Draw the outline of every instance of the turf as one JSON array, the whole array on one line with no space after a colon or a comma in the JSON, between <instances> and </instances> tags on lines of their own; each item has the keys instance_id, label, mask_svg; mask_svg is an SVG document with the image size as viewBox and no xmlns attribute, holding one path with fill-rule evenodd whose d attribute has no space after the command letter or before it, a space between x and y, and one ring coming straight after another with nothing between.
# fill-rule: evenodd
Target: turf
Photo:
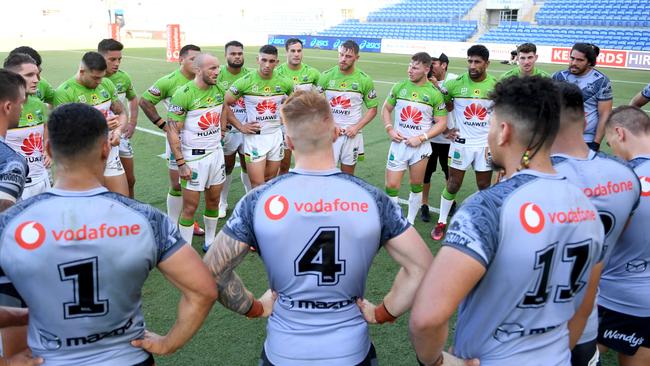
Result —
<instances>
[{"instance_id":1,"label":"turf","mask_svg":"<svg viewBox=\"0 0 650 366\"><path fill-rule=\"evenodd\" d=\"M224 309L220 304L216 304L199 333L181 350L170 356L157 358L157 365L256 365L265 334L265 320L249 320ZM132 139L135 153L136 179L136 198L164 210L168 181L165 162L158 155L164 152L164 138L154 134L138 131ZM149 329L158 333L165 333L175 321L179 294L158 271L153 271L143 290L143 308ZM381 365L406 365L415 363L415 357L408 339L407 330L408 315L404 315L395 324L370 327ZM136 91L140 94L159 77L174 70L178 65L165 62L165 49L126 49L121 67L132 76ZM378 116L364 131L366 160L358 165L356 174L378 187L383 187L386 158L389 142ZM409 57L405 55L375 54L363 53L357 65L374 79L380 101L383 101L393 83L405 78ZM75 73L83 51L42 51L44 75L55 87ZM613 82L615 106L627 103L650 79L650 72L612 69L603 69ZM385 252L381 251L376 258L369 275L365 297L377 303L388 290L398 268ZM254 254L248 256L237 271L249 289L259 297L268 286L263 266L259 258ZM336 52L306 49L304 61L322 71L336 65ZM430 200L432 206L437 207L444 177L439 171L433 176ZM435 254L440 244L430 239L431 225L418 220L415 226ZM236 168L228 204L232 208L244 192ZM458 196L461 201L475 190L475 182L470 171ZM498 76L511 67L494 60L487 71ZM452 58L450 71L458 74L465 71L465 60ZM153 131L158 131L140 112L139 127ZM254 67L255 47L248 47L246 66ZM539 65L550 72L565 68L565 65ZM602 365L615 365L613 355L607 355ZM224 49L213 47L205 48L221 57ZM195 238L193 245L200 253L202 238ZM404 183L401 194L404 199L407 195L408 185ZM438 217L433 213L432 221ZM220 220L219 228L225 221Z\"/></svg>"}]
</instances>

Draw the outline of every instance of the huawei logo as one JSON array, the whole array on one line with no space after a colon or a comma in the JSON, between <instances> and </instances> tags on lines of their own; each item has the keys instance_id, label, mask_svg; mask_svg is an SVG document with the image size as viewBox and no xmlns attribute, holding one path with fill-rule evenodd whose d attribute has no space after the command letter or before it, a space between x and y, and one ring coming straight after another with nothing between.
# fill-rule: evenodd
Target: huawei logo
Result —
<instances>
[{"instance_id":1,"label":"huawei logo","mask_svg":"<svg viewBox=\"0 0 650 366\"><path fill-rule=\"evenodd\" d=\"M544 214L539 206L533 203L528 202L522 205L520 209L520 220L522 225L526 231L532 234L536 234L542 231L543 227L544 229L545 221Z\"/></svg>"},{"instance_id":2,"label":"huawei logo","mask_svg":"<svg viewBox=\"0 0 650 366\"><path fill-rule=\"evenodd\" d=\"M236 106L241 108L245 108L245 103L243 98L239 98L239 100L238 98L235 104Z\"/></svg>"},{"instance_id":3,"label":"huawei logo","mask_svg":"<svg viewBox=\"0 0 650 366\"><path fill-rule=\"evenodd\" d=\"M21 224L16 228L15 235L15 239L19 246L27 250L32 250L36 249L42 245L45 240L46 234L44 227L40 223L33 221L28 221Z\"/></svg>"},{"instance_id":4,"label":"huawei logo","mask_svg":"<svg viewBox=\"0 0 650 366\"><path fill-rule=\"evenodd\" d=\"M343 96L339 96L332 98L330 101L330 106L333 108L339 107L337 108L347 109L351 107L351 103L349 99Z\"/></svg>"},{"instance_id":5,"label":"huawei logo","mask_svg":"<svg viewBox=\"0 0 650 366\"><path fill-rule=\"evenodd\" d=\"M272 220L279 220L283 218L287 213L289 209L289 205L288 201L284 196L280 195L271 195L266 201L264 205L264 210L267 217Z\"/></svg>"},{"instance_id":6,"label":"huawei logo","mask_svg":"<svg viewBox=\"0 0 650 366\"><path fill-rule=\"evenodd\" d=\"M36 151L41 152L41 154L43 150L42 143L42 137L40 133L30 133L28 137L24 139L22 144L21 149L26 155L32 155Z\"/></svg>"},{"instance_id":7,"label":"huawei logo","mask_svg":"<svg viewBox=\"0 0 650 366\"><path fill-rule=\"evenodd\" d=\"M422 120L423 117L421 112L416 108L411 106L406 106L406 107L402 109L400 113L400 117L401 121L406 122L410 120L415 124L419 124Z\"/></svg>"},{"instance_id":8,"label":"huawei logo","mask_svg":"<svg viewBox=\"0 0 650 366\"><path fill-rule=\"evenodd\" d=\"M208 129L212 126L218 126L220 122L220 114L216 112L211 112L209 111L201 116L198 123L199 127L203 130L207 130Z\"/></svg>"},{"instance_id":9,"label":"huawei logo","mask_svg":"<svg viewBox=\"0 0 650 366\"><path fill-rule=\"evenodd\" d=\"M471 104L465 108L464 115L467 120L473 120L471 119L476 118L481 121L482 121L487 117L488 113L486 108L478 104L474 103Z\"/></svg>"},{"instance_id":10,"label":"huawei logo","mask_svg":"<svg viewBox=\"0 0 650 366\"><path fill-rule=\"evenodd\" d=\"M267 111L272 114L275 114L277 110L277 106L275 102L272 101L267 99L257 104L256 108L257 112L261 115L266 113Z\"/></svg>"}]
</instances>

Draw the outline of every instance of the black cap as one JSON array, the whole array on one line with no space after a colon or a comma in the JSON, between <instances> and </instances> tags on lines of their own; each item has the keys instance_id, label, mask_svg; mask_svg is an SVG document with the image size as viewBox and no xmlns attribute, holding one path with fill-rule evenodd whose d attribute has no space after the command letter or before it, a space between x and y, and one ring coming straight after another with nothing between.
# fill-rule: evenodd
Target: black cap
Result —
<instances>
[{"instance_id":1,"label":"black cap","mask_svg":"<svg viewBox=\"0 0 650 366\"><path fill-rule=\"evenodd\" d=\"M432 57L433 62L434 61L440 61L441 63L445 63L449 64L449 59L446 54L442 53L437 57L435 56Z\"/></svg>"}]
</instances>

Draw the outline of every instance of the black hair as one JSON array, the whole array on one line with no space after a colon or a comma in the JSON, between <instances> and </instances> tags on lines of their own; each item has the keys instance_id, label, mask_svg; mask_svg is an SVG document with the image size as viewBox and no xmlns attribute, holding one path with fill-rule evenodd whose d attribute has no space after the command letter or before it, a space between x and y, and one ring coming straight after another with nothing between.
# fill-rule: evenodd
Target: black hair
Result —
<instances>
[{"instance_id":1,"label":"black hair","mask_svg":"<svg viewBox=\"0 0 650 366\"><path fill-rule=\"evenodd\" d=\"M575 43L572 48L571 51L575 50L580 52L584 54L590 66L595 66L597 62L597 58L600 52L600 48L594 44L586 43Z\"/></svg>"},{"instance_id":2,"label":"black hair","mask_svg":"<svg viewBox=\"0 0 650 366\"><path fill-rule=\"evenodd\" d=\"M37 66L36 61L32 57L27 54L21 53L15 53L13 54L9 54L5 59L3 65L4 68L12 71L16 71L21 65L26 64L32 64Z\"/></svg>"},{"instance_id":3,"label":"black hair","mask_svg":"<svg viewBox=\"0 0 650 366\"><path fill-rule=\"evenodd\" d=\"M288 50L291 45L298 43L302 46L301 47L303 46L303 42L300 39L296 38L290 38L285 41L285 50Z\"/></svg>"},{"instance_id":4,"label":"black hair","mask_svg":"<svg viewBox=\"0 0 650 366\"><path fill-rule=\"evenodd\" d=\"M560 96L562 117L566 116L567 122L579 122L584 123L584 101L582 92L578 86L572 83L556 81L555 85Z\"/></svg>"},{"instance_id":5,"label":"black hair","mask_svg":"<svg viewBox=\"0 0 650 366\"><path fill-rule=\"evenodd\" d=\"M40 55L36 50L31 47L27 46L21 46L12 50L9 54L9 55L17 53L21 53L26 54L33 58L36 63L36 65L40 67L41 63L42 63L42 59Z\"/></svg>"},{"instance_id":6,"label":"black hair","mask_svg":"<svg viewBox=\"0 0 650 366\"><path fill-rule=\"evenodd\" d=\"M347 50L352 50L355 55L357 55L358 54L360 49L358 44L353 40L346 40L346 41L342 43L340 47Z\"/></svg>"},{"instance_id":7,"label":"black hair","mask_svg":"<svg viewBox=\"0 0 650 366\"><path fill-rule=\"evenodd\" d=\"M230 47L232 46L241 48L243 49L244 47L242 43L236 40L232 40L225 44L224 49L225 51Z\"/></svg>"},{"instance_id":8,"label":"black hair","mask_svg":"<svg viewBox=\"0 0 650 366\"><path fill-rule=\"evenodd\" d=\"M108 39L104 39L99 42L98 47L98 52L101 53L106 53L110 51L122 51L124 47L122 43L116 40L109 38Z\"/></svg>"},{"instance_id":9,"label":"black hair","mask_svg":"<svg viewBox=\"0 0 650 366\"><path fill-rule=\"evenodd\" d=\"M536 54L537 50L537 48L535 44L531 43L523 43L517 47L517 53L531 53L531 52Z\"/></svg>"},{"instance_id":10,"label":"black hair","mask_svg":"<svg viewBox=\"0 0 650 366\"><path fill-rule=\"evenodd\" d=\"M26 82L22 76L10 70L0 69L0 101L15 101L20 97L21 87L23 90L23 94L26 87Z\"/></svg>"},{"instance_id":11,"label":"black hair","mask_svg":"<svg viewBox=\"0 0 650 366\"><path fill-rule=\"evenodd\" d=\"M106 120L102 113L96 109L88 105L81 103L71 103L62 105L54 109L49 117L47 125L48 139L55 159L60 158L68 158L81 155L90 151L96 146L97 141L101 138L107 138L108 134L108 128Z\"/></svg>"},{"instance_id":12,"label":"black hair","mask_svg":"<svg viewBox=\"0 0 650 366\"><path fill-rule=\"evenodd\" d=\"M82 58L82 62L85 66L87 70L94 71L105 71L107 68L107 64L105 59L100 53L91 51L85 53Z\"/></svg>"},{"instance_id":13,"label":"black hair","mask_svg":"<svg viewBox=\"0 0 650 366\"><path fill-rule=\"evenodd\" d=\"M197 46L192 44L189 44L182 47L179 53L179 56L182 57L186 56L189 52L190 51L194 51L201 52L201 48Z\"/></svg>"},{"instance_id":14,"label":"black hair","mask_svg":"<svg viewBox=\"0 0 650 366\"><path fill-rule=\"evenodd\" d=\"M489 61L489 50L483 45L478 44L470 47L467 51L467 55L468 57L475 56L481 57L485 62Z\"/></svg>"},{"instance_id":15,"label":"black hair","mask_svg":"<svg viewBox=\"0 0 650 366\"><path fill-rule=\"evenodd\" d=\"M276 47L272 45L262 45L264 46L260 47L259 52L261 54L266 54L278 56L278 51Z\"/></svg>"}]
</instances>

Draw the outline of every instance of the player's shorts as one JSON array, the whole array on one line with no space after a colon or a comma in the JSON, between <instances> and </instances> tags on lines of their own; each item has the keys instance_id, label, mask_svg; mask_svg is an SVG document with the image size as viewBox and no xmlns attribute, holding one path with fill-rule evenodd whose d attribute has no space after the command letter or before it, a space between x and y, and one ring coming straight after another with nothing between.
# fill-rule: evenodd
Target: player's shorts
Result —
<instances>
[{"instance_id":1,"label":"player's shorts","mask_svg":"<svg viewBox=\"0 0 650 366\"><path fill-rule=\"evenodd\" d=\"M378 362L376 352L374 345L372 342L370 348L365 358L359 363L354 366L377 366ZM269 360L265 350L263 347L258 366L276 366Z\"/></svg>"},{"instance_id":2,"label":"player's shorts","mask_svg":"<svg viewBox=\"0 0 650 366\"><path fill-rule=\"evenodd\" d=\"M576 345L573 349L571 353L571 366L597 366L599 363L599 352L597 346L597 341L598 340L594 339L588 342Z\"/></svg>"},{"instance_id":3,"label":"player's shorts","mask_svg":"<svg viewBox=\"0 0 650 366\"><path fill-rule=\"evenodd\" d=\"M364 160L364 142L362 133L360 132L353 138L343 135L338 137L333 145L334 153L335 163L341 162L341 164L352 166L358 162Z\"/></svg>"},{"instance_id":4,"label":"player's shorts","mask_svg":"<svg viewBox=\"0 0 650 366\"><path fill-rule=\"evenodd\" d=\"M223 152L226 156L235 154L237 152L244 155L244 134L233 128L232 130L227 131L223 139Z\"/></svg>"},{"instance_id":5,"label":"player's shorts","mask_svg":"<svg viewBox=\"0 0 650 366\"><path fill-rule=\"evenodd\" d=\"M44 176L34 178L28 177L21 197L22 200L32 197L44 192L48 191L51 187L48 175L46 172ZM31 183L35 181L33 180L37 181L35 183Z\"/></svg>"},{"instance_id":6,"label":"player's shorts","mask_svg":"<svg viewBox=\"0 0 650 366\"><path fill-rule=\"evenodd\" d=\"M176 159L172 151L168 141L166 141L166 149L165 154L168 164L168 169L171 170L177 171L178 169L177 162L176 164Z\"/></svg>"},{"instance_id":7,"label":"player's shorts","mask_svg":"<svg viewBox=\"0 0 650 366\"><path fill-rule=\"evenodd\" d=\"M641 346L650 348L650 317L638 317L614 311L598 305L598 310L599 320L598 343L619 352L629 356L633 356Z\"/></svg>"},{"instance_id":8,"label":"player's shorts","mask_svg":"<svg viewBox=\"0 0 650 366\"><path fill-rule=\"evenodd\" d=\"M451 144L449 152L449 167L459 170L466 171L470 165L477 172L492 171L492 159L489 147L468 147L459 143L455 142Z\"/></svg>"},{"instance_id":9,"label":"player's shorts","mask_svg":"<svg viewBox=\"0 0 650 366\"><path fill-rule=\"evenodd\" d=\"M442 170L445 176L445 180L449 179L448 178L448 160L449 152L451 144L445 144L432 142L430 143L432 152L427 165L424 178L424 184L430 183L432 174L437 170L437 163L439 162L441 170Z\"/></svg>"},{"instance_id":10,"label":"player's shorts","mask_svg":"<svg viewBox=\"0 0 650 366\"><path fill-rule=\"evenodd\" d=\"M119 155L119 146L112 146L105 167L104 176L117 176L125 174Z\"/></svg>"},{"instance_id":11,"label":"player's shorts","mask_svg":"<svg viewBox=\"0 0 650 366\"><path fill-rule=\"evenodd\" d=\"M189 181L181 179L181 185L184 189L201 192L210 187L224 183L226 178L224 157L222 149L217 149L212 151L208 151L201 149L195 149L191 150L184 150L183 153L187 166L191 169L192 175Z\"/></svg>"},{"instance_id":12,"label":"player's shorts","mask_svg":"<svg viewBox=\"0 0 650 366\"><path fill-rule=\"evenodd\" d=\"M130 139L123 136L122 135L120 139L119 150L119 157L122 158L132 159L134 155L133 154L133 150L130 141Z\"/></svg>"},{"instance_id":13,"label":"player's shorts","mask_svg":"<svg viewBox=\"0 0 650 366\"><path fill-rule=\"evenodd\" d=\"M386 168L391 171L401 172L421 161L421 160L428 159L431 154L431 145L425 142L416 147L411 147L402 142L398 143L393 141L389 149Z\"/></svg>"},{"instance_id":14,"label":"player's shorts","mask_svg":"<svg viewBox=\"0 0 650 366\"><path fill-rule=\"evenodd\" d=\"M277 129L275 132L267 134L246 134L244 137L244 145L245 159L247 163L253 163L265 160L272 161L280 161L284 158L283 143L283 135L281 130Z\"/></svg>"},{"instance_id":15,"label":"player's shorts","mask_svg":"<svg viewBox=\"0 0 650 366\"><path fill-rule=\"evenodd\" d=\"M284 150L290 150L290 149L287 143L286 138L286 129L284 123L282 126L281 124L281 129L283 136L283 141L282 139L283 146L282 146Z\"/></svg>"}]
</instances>

